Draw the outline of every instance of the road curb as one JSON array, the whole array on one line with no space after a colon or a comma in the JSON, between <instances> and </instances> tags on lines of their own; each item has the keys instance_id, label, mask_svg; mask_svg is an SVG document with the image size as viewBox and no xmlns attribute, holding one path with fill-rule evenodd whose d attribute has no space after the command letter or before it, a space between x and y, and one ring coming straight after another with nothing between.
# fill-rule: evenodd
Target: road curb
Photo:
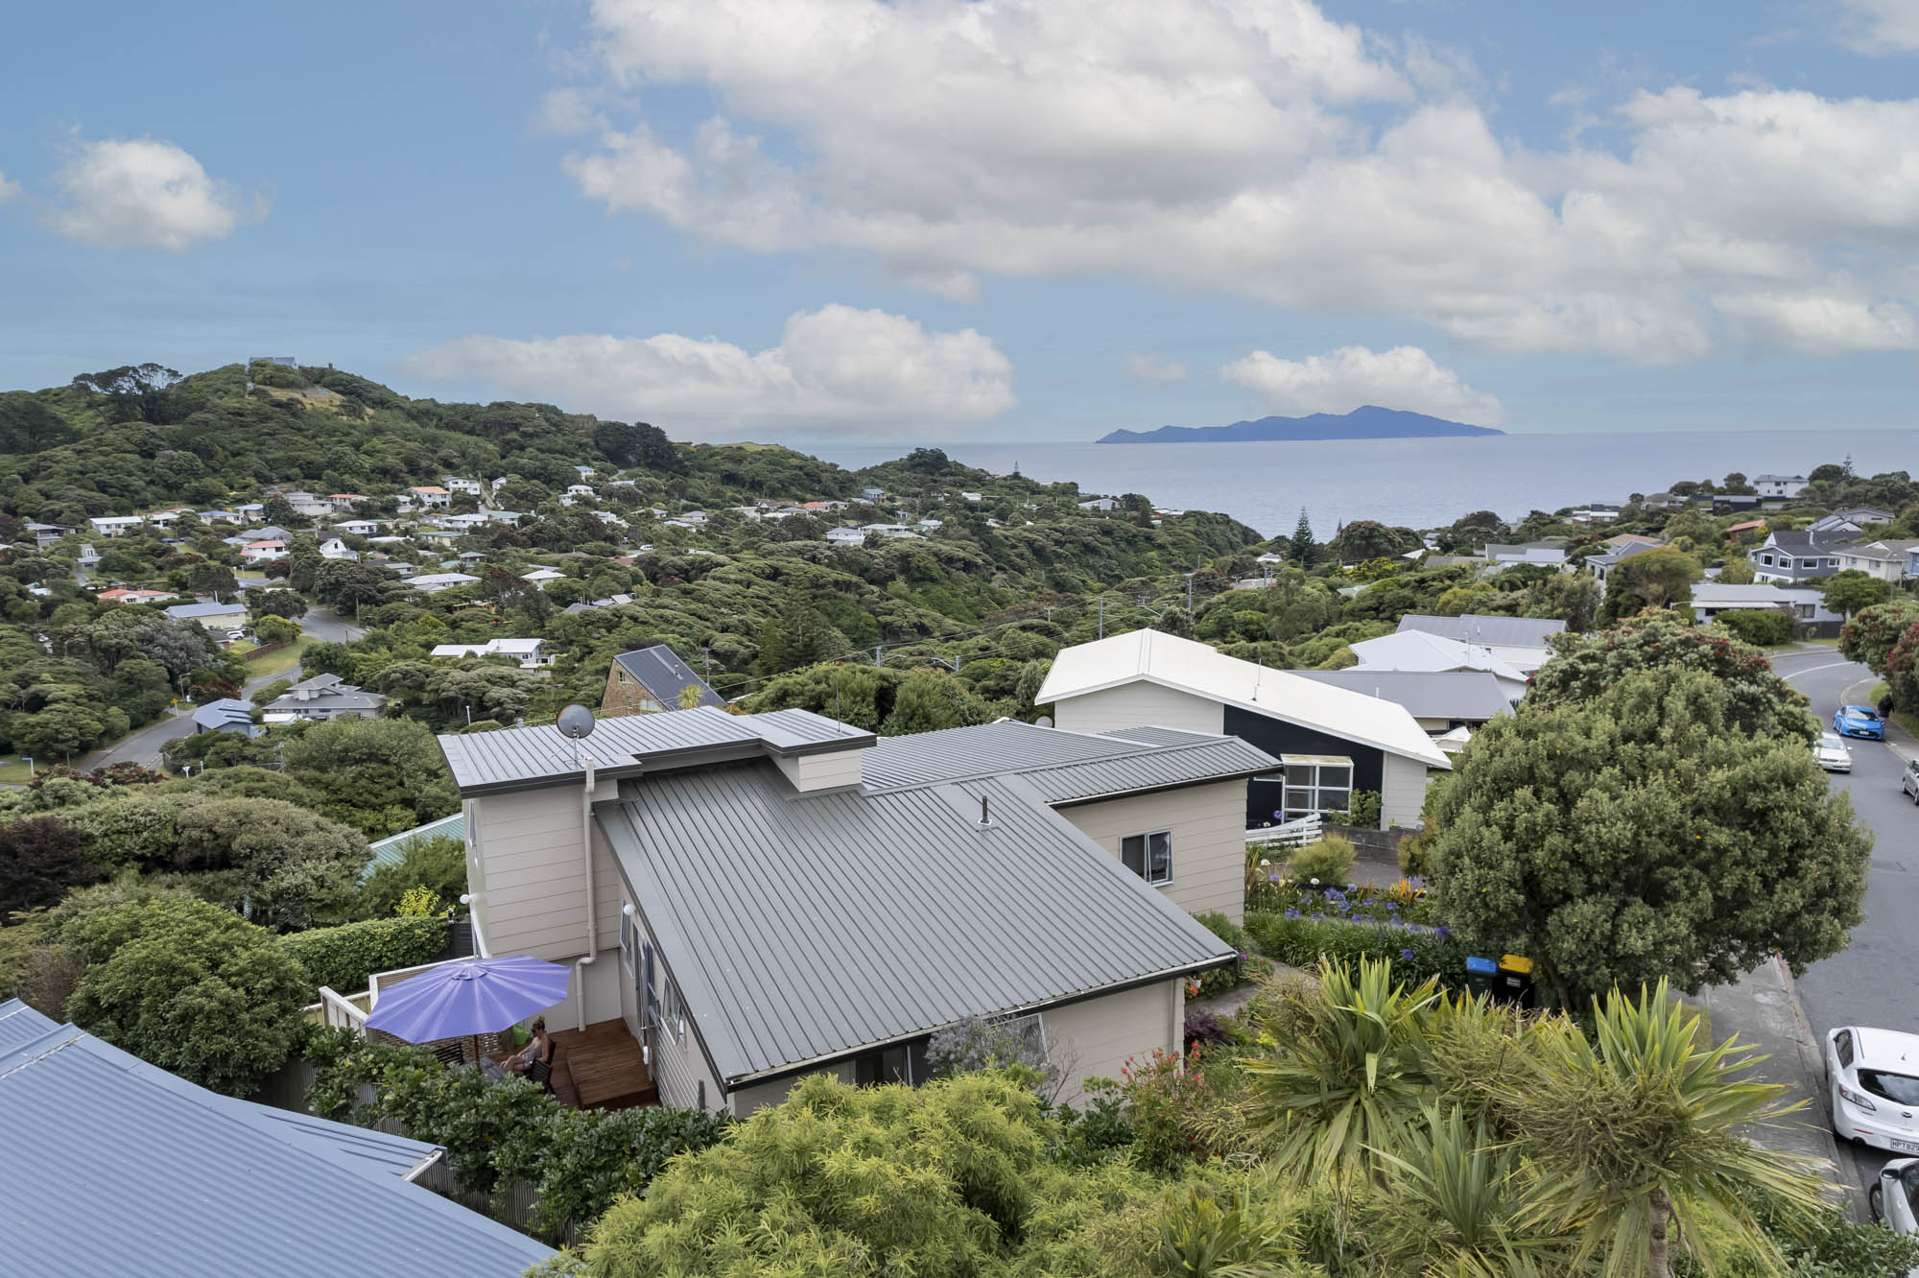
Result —
<instances>
[{"instance_id":1,"label":"road curb","mask_svg":"<svg viewBox=\"0 0 1919 1278\"><path fill-rule=\"evenodd\" d=\"M1802 1071L1820 1100L1815 1100L1808 1118L1816 1119L1821 1116L1827 1091L1824 1058L1798 993L1790 966L1782 956L1775 954L1772 960L1787 998L1794 1019L1795 1041ZM1862 1221L1868 1219L1864 1196L1855 1178L1847 1175L1849 1160L1842 1160L1837 1138L1829 1124L1815 1121L1808 1124L1818 1131L1829 1162L1835 1174L1835 1182L1842 1187L1852 1216Z\"/></svg>"}]
</instances>

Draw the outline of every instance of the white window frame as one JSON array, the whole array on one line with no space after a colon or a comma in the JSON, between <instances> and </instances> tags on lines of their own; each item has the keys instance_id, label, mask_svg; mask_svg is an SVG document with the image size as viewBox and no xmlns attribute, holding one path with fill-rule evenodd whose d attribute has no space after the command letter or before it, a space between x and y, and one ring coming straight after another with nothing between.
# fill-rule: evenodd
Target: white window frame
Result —
<instances>
[{"instance_id":1,"label":"white window frame","mask_svg":"<svg viewBox=\"0 0 1919 1278\"><path fill-rule=\"evenodd\" d=\"M1276 776L1261 777L1257 780L1279 783L1281 790L1280 812L1282 822L1317 813L1323 815L1351 811L1354 795L1357 791L1355 763L1350 756L1313 755L1281 755L1281 762L1284 770ZM1321 778L1321 769L1343 768L1346 773L1345 785L1329 785ZM1293 779L1294 768L1312 768L1312 781L1302 785ZM1306 791L1310 800L1306 806L1293 802L1296 791ZM1330 802L1322 797L1327 792L1344 794L1343 802Z\"/></svg>"},{"instance_id":2,"label":"white window frame","mask_svg":"<svg viewBox=\"0 0 1919 1278\"><path fill-rule=\"evenodd\" d=\"M678 1043L684 1043L686 1037L688 1017L683 996L675 981L669 975L665 977L659 1013L662 1028Z\"/></svg>"},{"instance_id":3,"label":"white window frame","mask_svg":"<svg viewBox=\"0 0 1919 1278\"><path fill-rule=\"evenodd\" d=\"M1120 838L1120 858L1123 866L1130 870L1132 866L1126 866L1126 844L1133 839L1140 839L1142 843L1139 876L1149 885L1158 887L1171 885L1174 880L1174 851L1172 831L1168 828L1125 835ZM1157 837L1165 840L1165 872L1163 877L1155 878L1153 874L1153 841Z\"/></svg>"},{"instance_id":4,"label":"white window frame","mask_svg":"<svg viewBox=\"0 0 1919 1278\"><path fill-rule=\"evenodd\" d=\"M638 976L638 931L636 921L630 906L624 906L621 913L619 938L622 966L629 978L637 984Z\"/></svg>"}]
</instances>

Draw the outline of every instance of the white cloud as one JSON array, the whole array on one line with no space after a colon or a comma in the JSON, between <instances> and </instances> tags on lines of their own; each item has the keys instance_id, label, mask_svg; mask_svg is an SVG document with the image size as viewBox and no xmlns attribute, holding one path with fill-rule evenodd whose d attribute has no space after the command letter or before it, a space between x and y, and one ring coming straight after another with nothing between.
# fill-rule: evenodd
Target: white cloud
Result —
<instances>
[{"instance_id":1,"label":"white cloud","mask_svg":"<svg viewBox=\"0 0 1919 1278\"><path fill-rule=\"evenodd\" d=\"M1881 55L1919 50L1919 4L1911 0L1840 0L1848 19L1842 27L1842 38L1847 45L1857 51L1871 55Z\"/></svg>"},{"instance_id":2,"label":"white cloud","mask_svg":"<svg viewBox=\"0 0 1919 1278\"><path fill-rule=\"evenodd\" d=\"M471 335L418 354L408 362L409 371L428 379L481 381L509 395L542 399L609 417L649 420L677 437L724 438L767 426L816 428L824 432L902 437L993 417L1014 405L1012 365L992 340L970 329L931 334L915 321L885 312L832 305L788 317L779 345L755 353L725 341L664 334L639 339L589 334L530 340Z\"/></svg>"},{"instance_id":3,"label":"white cloud","mask_svg":"<svg viewBox=\"0 0 1919 1278\"><path fill-rule=\"evenodd\" d=\"M1410 345L1379 352L1353 344L1328 353L1290 361L1260 349L1221 368L1224 379L1258 392L1266 410L1293 416L1317 412L1344 413L1366 404L1491 426L1503 421L1503 409L1497 397L1468 387L1455 372L1438 366L1425 350Z\"/></svg>"},{"instance_id":4,"label":"white cloud","mask_svg":"<svg viewBox=\"0 0 1919 1278\"><path fill-rule=\"evenodd\" d=\"M1188 375L1188 369L1185 363L1150 352L1136 352L1126 356L1126 369L1130 376L1141 381L1159 383L1174 383L1184 381Z\"/></svg>"},{"instance_id":5,"label":"white cloud","mask_svg":"<svg viewBox=\"0 0 1919 1278\"><path fill-rule=\"evenodd\" d=\"M51 215L51 224L60 234L79 242L110 247L153 248L177 253L203 242L229 236L248 211L244 201L225 184L212 179L192 155L170 142L145 138L80 142L72 158L54 177L63 200Z\"/></svg>"},{"instance_id":6,"label":"white cloud","mask_svg":"<svg viewBox=\"0 0 1919 1278\"><path fill-rule=\"evenodd\" d=\"M1500 137L1469 96L1478 74L1452 55L1411 41L1393 45L1326 17L1311 0L915 0L594 0L598 50L609 92L689 85L712 95L718 110L689 137L668 137L625 108L566 161L581 192L613 210L644 214L711 241L762 252L847 248L871 253L903 279L953 298L974 296L982 279L1116 275L1307 310L1414 317L1456 338L1502 350L1605 353L1654 363L1701 357L1731 334L1803 348L1790 329L1729 328L1720 300L1757 294L1843 294L1847 278L1879 281L1868 307L1912 305L1919 282L1901 266L1919 247L1919 101L1840 100L1787 91L1641 93L1607 114L1626 140L1618 152L1578 144L1532 152Z\"/></svg>"},{"instance_id":7,"label":"white cloud","mask_svg":"<svg viewBox=\"0 0 1919 1278\"><path fill-rule=\"evenodd\" d=\"M10 181L6 178L4 172L0 172L0 203L5 203L21 194L22 188L18 183Z\"/></svg>"},{"instance_id":8,"label":"white cloud","mask_svg":"<svg viewBox=\"0 0 1919 1278\"><path fill-rule=\"evenodd\" d=\"M1852 296L1757 294L1720 299L1716 304L1721 313L1755 340L1821 354L1861 351L1919 350L1919 325L1911 308L1895 303L1871 303Z\"/></svg>"}]
</instances>

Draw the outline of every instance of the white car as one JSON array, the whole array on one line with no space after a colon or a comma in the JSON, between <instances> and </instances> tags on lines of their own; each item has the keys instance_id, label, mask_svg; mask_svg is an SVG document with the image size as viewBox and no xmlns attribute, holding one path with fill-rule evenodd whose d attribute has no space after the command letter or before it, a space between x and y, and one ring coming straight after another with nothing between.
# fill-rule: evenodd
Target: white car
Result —
<instances>
[{"instance_id":1,"label":"white car","mask_svg":"<svg viewBox=\"0 0 1919 1278\"><path fill-rule=\"evenodd\" d=\"M1841 1027L1828 1033L1826 1051L1833 1130L1842 1139L1861 1142L1896 1154L1919 1155L1919 1035L1875 1028Z\"/></svg>"},{"instance_id":2,"label":"white car","mask_svg":"<svg viewBox=\"0 0 1919 1278\"><path fill-rule=\"evenodd\" d=\"M1844 740L1834 733L1823 733L1814 747L1815 758L1821 767L1828 771L1841 772L1850 772L1852 768L1852 758Z\"/></svg>"},{"instance_id":3,"label":"white car","mask_svg":"<svg viewBox=\"0 0 1919 1278\"><path fill-rule=\"evenodd\" d=\"M1869 1191L1869 1203L1872 1218L1898 1234L1905 1235L1919 1234L1919 1158L1894 1159L1884 1165Z\"/></svg>"}]
</instances>

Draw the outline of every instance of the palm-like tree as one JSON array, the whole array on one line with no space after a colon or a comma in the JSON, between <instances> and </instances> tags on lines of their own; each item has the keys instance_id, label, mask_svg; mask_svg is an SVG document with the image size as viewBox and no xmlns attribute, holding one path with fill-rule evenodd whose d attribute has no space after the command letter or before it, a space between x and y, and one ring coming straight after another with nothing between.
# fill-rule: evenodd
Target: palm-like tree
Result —
<instances>
[{"instance_id":1,"label":"palm-like tree","mask_svg":"<svg viewBox=\"0 0 1919 1278\"><path fill-rule=\"evenodd\" d=\"M1443 997L1432 979L1410 991L1394 982L1390 961L1361 961L1355 969L1322 961L1317 984L1289 988L1281 993L1260 1039L1262 1054L1240 1059L1246 1078L1245 1118L1266 1140L1273 1165L1300 1182L1378 1177L1382 1169L1378 1151L1395 1148L1431 1093L1424 1052L1426 1020Z\"/></svg>"},{"instance_id":2,"label":"palm-like tree","mask_svg":"<svg viewBox=\"0 0 1919 1278\"><path fill-rule=\"evenodd\" d=\"M1152 1271L1167 1278L1288 1278L1321 1272L1301 1261L1293 1233L1250 1203L1244 1189L1223 1202L1195 1188L1174 1206L1160 1227L1160 1244Z\"/></svg>"},{"instance_id":3,"label":"palm-like tree","mask_svg":"<svg viewBox=\"0 0 1919 1278\"><path fill-rule=\"evenodd\" d=\"M1670 1278L1674 1240L1710 1270L1734 1252L1784 1275L1788 1266L1747 1205L1757 1196L1769 1199L1790 1216L1817 1207L1822 1187L1809 1161L1756 1148L1741 1132L1752 1125L1774 1122L1804 1106L1780 1099L1785 1088L1744 1077L1760 1058L1734 1037L1714 1046L1701 1046L1701 1019L1671 997L1664 981L1634 1001L1615 990L1595 1007L1595 1042L1558 1017L1538 1023L1524 1067L1494 1084L1494 1105L1533 1165L1538 1197L1525 1216L1529 1224L1575 1231L1574 1267L1596 1264L1605 1278Z\"/></svg>"}]
</instances>

